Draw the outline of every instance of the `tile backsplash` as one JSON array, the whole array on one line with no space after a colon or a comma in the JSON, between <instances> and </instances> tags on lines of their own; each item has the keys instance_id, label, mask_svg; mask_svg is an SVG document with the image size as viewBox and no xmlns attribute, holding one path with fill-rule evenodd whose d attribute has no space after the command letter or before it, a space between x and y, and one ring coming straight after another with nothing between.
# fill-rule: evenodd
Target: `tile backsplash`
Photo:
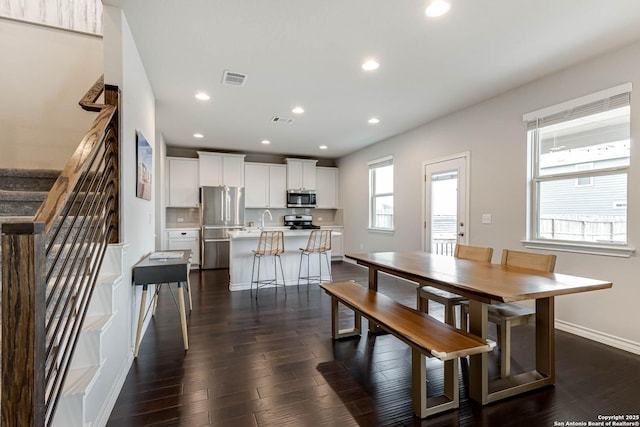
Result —
<instances>
[{"instance_id":1,"label":"tile backsplash","mask_svg":"<svg viewBox=\"0 0 640 427\"><path fill-rule=\"evenodd\" d=\"M314 224L322 226L334 225L339 226L343 225L343 220L342 209L326 209L284 208L282 209L269 209L273 219L269 221L269 216L265 214L265 226L283 226L284 222L284 216L294 214L305 214L312 215ZM200 227L199 208L174 208L168 207L166 210L166 228L188 227ZM259 225L262 214L265 209L247 208L245 211L245 227L249 222L253 222L255 226Z\"/></svg>"},{"instance_id":2,"label":"tile backsplash","mask_svg":"<svg viewBox=\"0 0 640 427\"><path fill-rule=\"evenodd\" d=\"M313 224L322 226L335 225L343 225L342 214L342 209L327 209L291 208L285 209L269 209L272 215L272 220L269 220L269 216L265 214L265 226L284 226L284 215L304 214L313 216ZM247 208L245 211L245 225L252 221L256 227L260 224L261 217L265 209Z\"/></svg>"},{"instance_id":3,"label":"tile backsplash","mask_svg":"<svg viewBox=\"0 0 640 427\"><path fill-rule=\"evenodd\" d=\"M199 208L166 208L166 223L167 227L199 227L200 222L199 213Z\"/></svg>"}]
</instances>

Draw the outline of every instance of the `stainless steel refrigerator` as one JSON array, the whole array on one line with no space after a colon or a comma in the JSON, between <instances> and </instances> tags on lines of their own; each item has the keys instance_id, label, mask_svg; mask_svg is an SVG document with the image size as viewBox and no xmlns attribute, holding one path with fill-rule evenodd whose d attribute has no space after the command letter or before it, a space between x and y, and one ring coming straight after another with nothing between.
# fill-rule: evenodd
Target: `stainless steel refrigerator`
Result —
<instances>
[{"instance_id":1,"label":"stainless steel refrigerator","mask_svg":"<svg viewBox=\"0 0 640 427\"><path fill-rule=\"evenodd\" d=\"M201 268L206 269L229 268L229 239L226 232L233 229L241 229L244 225L244 187L236 187L219 186L215 187L200 187L201 225Z\"/></svg>"}]
</instances>

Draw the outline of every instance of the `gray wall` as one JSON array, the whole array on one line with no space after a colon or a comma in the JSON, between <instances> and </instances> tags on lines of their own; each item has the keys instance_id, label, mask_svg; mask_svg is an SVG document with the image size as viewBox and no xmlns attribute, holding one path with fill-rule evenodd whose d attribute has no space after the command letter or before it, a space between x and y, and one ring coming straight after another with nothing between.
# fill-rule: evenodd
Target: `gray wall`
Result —
<instances>
[{"instance_id":1,"label":"gray wall","mask_svg":"<svg viewBox=\"0 0 640 427\"><path fill-rule=\"evenodd\" d=\"M522 119L522 114L629 82L640 91L640 43L636 43L510 91L479 104L433 121L420 127L339 159L341 203L344 209L345 252L422 249L422 218L423 188L422 162L466 151L471 153L470 178L470 203L469 244L494 247L494 262L499 262L502 248L526 250L520 242L526 236L526 178L527 156L526 126ZM612 289L556 298L557 327L640 353L640 319L636 308L640 297L640 290L636 278L640 265L637 255L625 258L558 252L557 272L611 280L615 283ZM388 155L394 155L395 175L396 231L392 234L373 233L367 230L368 196L367 162ZM640 243L640 221L634 221L640 211L640 193L633 190L640 182L640 153L634 145L640 138L640 97L632 95L631 141L632 147L629 180L629 243L631 247ZM481 224L482 213L492 213L493 224Z\"/></svg>"},{"instance_id":2,"label":"gray wall","mask_svg":"<svg viewBox=\"0 0 640 427\"><path fill-rule=\"evenodd\" d=\"M0 19L0 136L0 168L31 168L62 169L71 156L98 113L83 111L77 103L103 72L103 50L101 37L82 34L4 19Z\"/></svg>"}]
</instances>

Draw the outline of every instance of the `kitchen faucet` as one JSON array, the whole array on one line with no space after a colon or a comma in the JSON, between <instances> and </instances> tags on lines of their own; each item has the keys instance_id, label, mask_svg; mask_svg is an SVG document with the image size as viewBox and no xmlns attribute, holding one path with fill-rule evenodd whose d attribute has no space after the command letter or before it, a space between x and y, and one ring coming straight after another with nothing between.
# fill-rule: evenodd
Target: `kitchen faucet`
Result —
<instances>
[{"instance_id":1,"label":"kitchen faucet","mask_svg":"<svg viewBox=\"0 0 640 427\"><path fill-rule=\"evenodd\" d=\"M265 209L262 214L261 217L260 227L262 231L264 228L264 215L268 213L270 221L274 220L273 219L271 212L267 209Z\"/></svg>"}]
</instances>

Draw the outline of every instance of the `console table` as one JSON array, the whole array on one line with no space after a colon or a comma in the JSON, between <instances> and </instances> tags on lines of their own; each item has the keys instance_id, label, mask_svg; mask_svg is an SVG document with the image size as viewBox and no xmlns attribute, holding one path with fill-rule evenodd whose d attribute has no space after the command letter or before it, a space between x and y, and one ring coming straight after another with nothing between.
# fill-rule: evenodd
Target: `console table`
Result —
<instances>
[{"instance_id":1,"label":"console table","mask_svg":"<svg viewBox=\"0 0 640 427\"><path fill-rule=\"evenodd\" d=\"M146 316L145 307L149 285L152 284L160 285L166 283L177 283L178 291L179 311L183 337L184 349L188 351L188 340L184 296L183 291L183 287L187 280L189 272L189 261L191 254L191 250L176 250L149 254L133 266L133 284L143 286L137 329L136 339L134 353L134 357L138 356L139 345L141 337L142 327ZM157 286L155 292L154 297L156 297L161 286ZM156 258L160 254L167 254L166 258ZM172 257L177 255L182 255L179 257Z\"/></svg>"}]
</instances>

